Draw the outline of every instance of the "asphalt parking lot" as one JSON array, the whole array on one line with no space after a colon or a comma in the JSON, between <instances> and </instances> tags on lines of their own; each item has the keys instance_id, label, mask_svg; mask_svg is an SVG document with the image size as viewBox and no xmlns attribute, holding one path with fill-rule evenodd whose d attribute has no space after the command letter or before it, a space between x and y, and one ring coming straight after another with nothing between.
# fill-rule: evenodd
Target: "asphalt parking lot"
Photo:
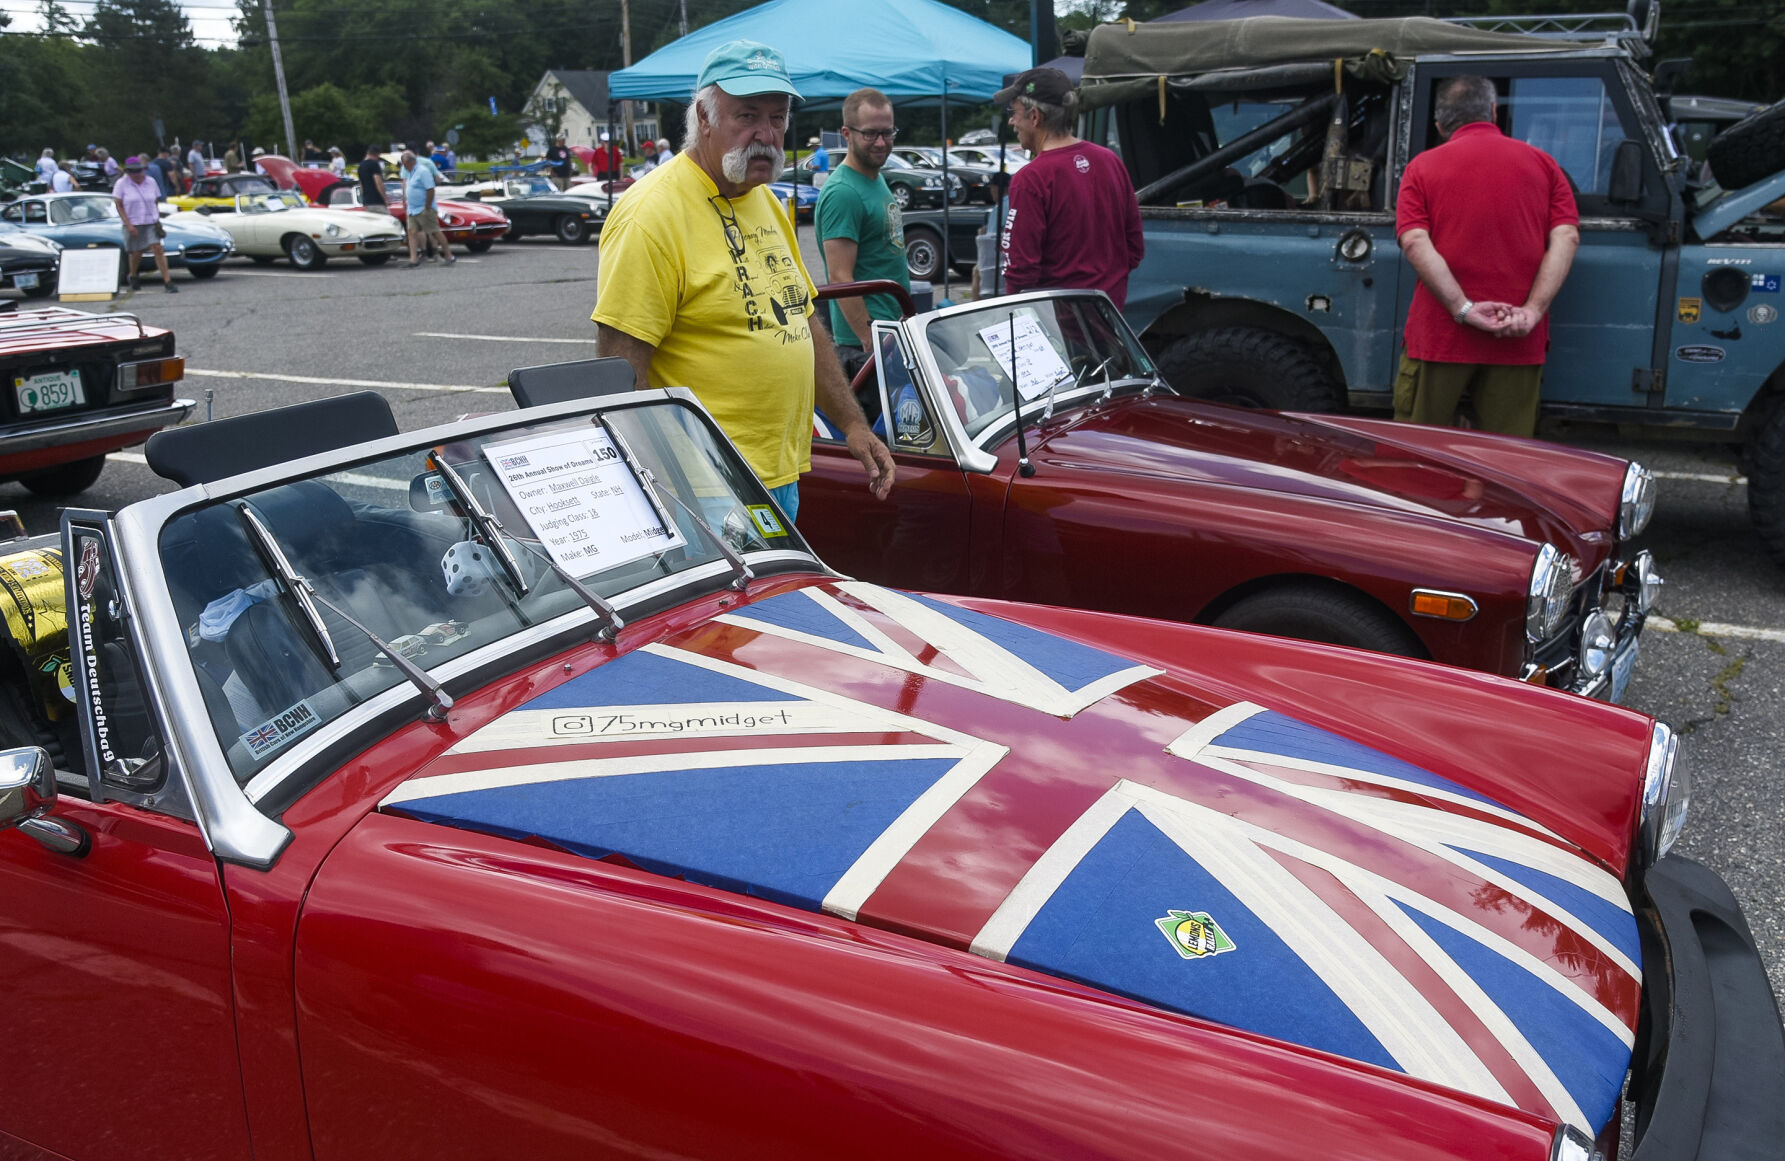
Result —
<instances>
[{"instance_id":1,"label":"asphalt parking lot","mask_svg":"<svg viewBox=\"0 0 1785 1161\"><path fill-rule=\"evenodd\" d=\"M542 239L502 244L484 255L461 255L457 266L373 267L339 260L312 274L233 259L215 279L201 283L176 272L181 294L166 296L155 282L109 306L174 330L189 367L183 392L199 401L197 415L219 417L361 389L376 389L388 397L404 430L472 413L513 407L503 383L511 367L593 357L597 246L571 247ZM1745 487L1728 448L1569 436L1572 442L1640 460L1663 474L1660 508L1646 539L1668 581L1626 701L1678 729L1693 782L1693 809L1680 850L1723 873L1741 901L1765 955L1776 993L1785 995L1785 791L1778 768L1785 728L1785 573L1768 562L1748 531ZM80 499L81 506L112 508L170 488L143 465L139 450L114 456L99 484ZM32 532L48 531L59 521L55 506L12 484L0 484L0 506L17 508ZM1567 738L1556 738L1556 778L1567 778ZM808 260L820 274L809 230L801 230Z\"/></svg>"}]
</instances>

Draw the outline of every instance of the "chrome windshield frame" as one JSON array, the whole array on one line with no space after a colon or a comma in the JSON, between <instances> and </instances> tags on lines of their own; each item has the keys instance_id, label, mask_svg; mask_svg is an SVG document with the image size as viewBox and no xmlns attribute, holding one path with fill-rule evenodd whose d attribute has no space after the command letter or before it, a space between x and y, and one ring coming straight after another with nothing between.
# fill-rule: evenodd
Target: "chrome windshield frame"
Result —
<instances>
[{"instance_id":1,"label":"chrome windshield frame","mask_svg":"<svg viewBox=\"0 0 1785 1161\"><path fill-rule=\"evenodd\" d=\"M348 470L367 462L519 426L662 402L666 395L706 413L689 390L675 387L581 400L469 418L346 447L149 498L123 508L111 518L118 567L132 595L145 653L141 660L148 682L162 700L161 710L189 798L211 850L219 860L262 869L270 867L292 837L290 831L256 806L355 730L413 700L418 710L427 699L407 681L398 683L348 710L274 759L244 784L238 783L211 722L161 564L160 537L166 523L195 506L220 502L280 484ZM564 613L446 662L430 672L438 681L449 681L595 623L596 614L579 601ZM730 580L733 567L721 558L638 586L611 598L619 609L634 608L693 582ZM751 550L745 557L766 564L808 564L815 573L834 575L815 555L794 548Z\"/></svg>"}]
</instances>

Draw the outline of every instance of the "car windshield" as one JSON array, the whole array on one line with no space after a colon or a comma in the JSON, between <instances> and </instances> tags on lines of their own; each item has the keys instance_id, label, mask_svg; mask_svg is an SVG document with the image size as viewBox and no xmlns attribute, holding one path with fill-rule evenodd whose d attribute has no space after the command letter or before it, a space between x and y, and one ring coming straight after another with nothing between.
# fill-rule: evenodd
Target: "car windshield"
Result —
<instances>
[{"instance_id":1,"label":"car windshield","mask_svg":"<svg viewBox=\"0 0 1785 1161\"><path fill-rule=\"evenodd\" d=\"M233 192L240 193L272 192L278 190L276 184L269 179L264 177L251 176L236 178L232 185Z\"/></svg>"},{"instance_id":2,"label":"car windshield","mask_svg":"<svg viewBox=\"0 0 1785 1161\"><path fill-rule=\"evenodd\" d=\"M522 197L557 192L556 187L549 179L539 176L510 179L505 183L507 196L514 197Z\"/></svg>"},{"instance_id":3,"label":"car windshield","mask_svg":"<svg viewBox=\"0 0 1785 1161\"><path fill-rule=\"evenodd\" d=\"M67 224L117 220L119 216L116 203L112 198L104 196L83 196L56 200L49 203L49 218L52 224Z\"/></svg>"},{"instance_id":4,"label":"car windshield","mask_svg":"<svg viewBox=\"0 0 1785 1161\"><path fill-rule=\"evenodd\" d=\"M563 418L517 422L437 446L423 446L305 478L299 477L185 510L163 525L158 545L174 608L221 748L238 780L246 783L291 741L393 686L411 680L370 635L424 671L605 600L625 608L657 594L678 574L706 570L688 582L720 590L752 552L807 549L785 524L753 474L694 405L668 397Z\"/></svg>"},{"instance_id":5,"label":"car windshield","mask_svg":"<svg viewBox=\"0 0 1785 1161\"><path fill-rule=\"evenodd\" d=\"M954 406L970 436L977 436L1012 415L1013 389L1022 396L1025 409L1044 400L1053 389L1057 402L1102 392L1106 386L1155 383L1155 367L1111 303L1101 295L1074 295L1016 302L992 300L983 308L943 314L928 321L923 333Z\"/></svg>"},{"instance_id":6,"label":"car windshield","mask_svg":"<svg viewBox=\"0 0 1785 1161\"><path fill-rule=\"evenodd\" d=\"M917 168L907 161L895 155L889 155L883 167L893 169L910 169Z\"/></svg>"}]
</instances>

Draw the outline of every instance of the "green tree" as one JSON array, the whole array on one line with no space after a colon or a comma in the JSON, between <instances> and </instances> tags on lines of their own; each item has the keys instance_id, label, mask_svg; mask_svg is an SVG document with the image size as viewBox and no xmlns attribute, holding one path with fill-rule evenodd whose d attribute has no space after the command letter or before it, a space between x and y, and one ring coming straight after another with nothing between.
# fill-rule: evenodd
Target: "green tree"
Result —
<instances>
[{"instance_id":1,"label":"green tree","mask_svg":"<svg viewBox=\"0 0 1785 1161\"><path fill-rule=\"evenodd\" d=\"M207 54L194 44L188 21L175 0L99 0L81 35L94 46L97 61L90 80L90 117L97 138L109 139L120 151L134 152L154 141L153 122L209 111Z\"/></svg>"}]
</instances>

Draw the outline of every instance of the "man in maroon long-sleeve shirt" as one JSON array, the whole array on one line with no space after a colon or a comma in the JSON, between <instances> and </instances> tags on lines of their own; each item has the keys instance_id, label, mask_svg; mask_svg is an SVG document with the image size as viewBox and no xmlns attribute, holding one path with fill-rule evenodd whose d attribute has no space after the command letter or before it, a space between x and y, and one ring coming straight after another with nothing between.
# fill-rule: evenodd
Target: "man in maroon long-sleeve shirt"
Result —
<instances>
[{"instance_id":1,"label":"man in maroon long-sleeve shirt","mask_svg":"<svg viewBox=\"0 0 1785 1161\"><path fill-rule=\"evenodd\" d=\"M1126 169L1114 152L1073 136L1077 100L1070 80L1059 69L1037 68L1021 74L994 99L1009 108L1010 124L1032 159L1011 178L1009 209L1001 232L1005 286L1011 292L1048 288L1091 288L1105 291L1118 308L1124 306L1129 272L1143 259L1144 247L1138 203Z\"/></svg>"}]
</instances>

